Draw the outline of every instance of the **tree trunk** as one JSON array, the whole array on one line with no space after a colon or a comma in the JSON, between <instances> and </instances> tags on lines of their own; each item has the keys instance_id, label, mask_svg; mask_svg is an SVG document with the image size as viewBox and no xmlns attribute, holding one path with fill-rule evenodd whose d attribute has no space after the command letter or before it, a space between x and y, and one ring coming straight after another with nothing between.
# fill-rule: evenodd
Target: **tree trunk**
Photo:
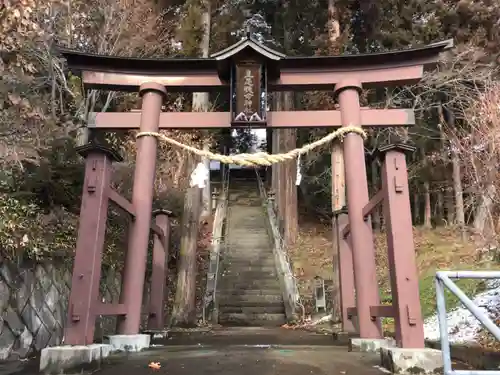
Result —
<instances>
[{"instance_id":1,"label":"tree trunk","mask_svg":"<svg viewBox=\"0 0 500 375\"><path fill-rule=\"evenodd\" d=\"M421 215L420 196L419 181L418 179L414 179L411 185L409 185L413 187L413 225L420 225L421 223ZM414 152L413 157L413 161L415 164L418 160L418 154Z\"/></svg>"},{"instance_id":2,"label":"tree trunk","mask_svg":"<svg viewBox=\"0 0 500 375\"><path fill-rule=\"evenodd\" d=\"M453 189L455 197L455 211L456 221L457 225L461 228L462 233L464 233L465 227L465 214L463 194L463 190L461 177L460 162L457 152L452 148L451 155L452 169Z\"/></svg>"},{"instance_id":3,"label":"tree trunk","mask_svg":"<svg viewBox=\"0 0 500 375\"><path fill-rule=\"evenodd\" d=\"M424 221L423 226L426 228L432 228L432 218L431 201L430 188L430 184L428 181L424 181L423 185L424 191Z\"/></svg>"},{"instance_id":4,"label":"tree trunk","mask_svg":"<svg viewBox=\"0 0 500 375\"><path fill-rule=\"evenodd\" d=\"M296 243L298 235L298 207L296 179L297 171L297 167L295 159L287 162L285 167L286 169L285 196L285 214L286 218L285 225L285 243L288 245L292 245ZM296 148L296 129L283 129L285 140L286 150L290 150Z\"/></svg>"},{"instance_id":5,"label":"tree trunk","mask_svg":"<svg viewBox=\"0 0 500 375\"><path fill-rule=\"evenodd\" d=\"M377 161L372 161L370 166L371 170L371 184L372 196L378 192L379 187L379 183L378 168ZM372 228L375 230L379 230L381 227L381 209L382 205L380 205L374 209L371 216L372 220Z\"/></svg>"},{"instance_id":6,"label":"tree trunk","mask_svg":"<svg viewBox=\"0 0 500 375\"><path fill-rule=\"evenodd\" d=\"M333 55L334 54L339 54L339 47L338 42L340 35L340 26L338 14L335 2L335 0L328 0L328 23L327 21L328 36L329 54Z\"/></svg>"},{"instance_id":7,"label":"tree trunk","mask_svg":"<svg viewBox=\"0 0 500 375\"><path fill-rule=\"evenodd\" d=\"M203 34L200 43L200 47L201 57L208 58L210 51L211 12L210 1L202 1L202 6L201 23L203 30ZM201 93L193 93L193 111L205 112L209 112L209 93L205 92ZM211 193L210 178L203 189L201 217L203 218L211 216ZM205 152L210 150L209 132L203 132L204 136L203 149ZM202 162L209 171L210 169L210 159L206 157L202 158Z\"/></svg>"},{"instance_id":8,"label":"tree trunk","mask_svg":"<svg viewBox=\"0 0 500 375\"><path fill-rule=\"evenodd\" d=\"M175 188L179 188L180 186L181 177L185 174L185 166L188 155L187 153L182 151L178 151L177 153L176 151L177 161L177 165L174 173L173 180L173 187Z\"/></svg>"},{"instance_id":9,"label":"tree trunk","mask_svg":"<svg viewBox=\"0 0 500 375\"><path fill-rule=\"evenodd\" d=\"M296 243L298 235L298 219L297 194L296 177L297 171L296 166L296 159L283 163L285 179L284 183L285 189L285 199L285 219L284 238L286 246L290 246ZM296 148L296 139L297 133L296 129L283 129L284 148L285 152ZM293 110L293 92L285 92L283 96L284 102L284 110Z\"/></svg>"},{"instance_id":10,"label":"tree trunk","mask_svg":"<svg viewBox=\"0 0 500 375\"><path fill-rule=\"evenodd\" d=\"M331 160L331 169L332 179L331 183L332 193L332 211L334 212L343 208L346 204L344 157L342 145L339 141L334 141L332 149ZM332 260L333 275L332 296L332 322L337 323L342 321L341 310L340 276L338 239L337 241L338 229L337 231L338 221L334 216L333 221L333 247L334 245ZM340 34L340 25L335 0L328 0L328 22L327 20L329 54L339 54L338 41Z\"/></svg>"},{"instance_id":11,"label":"tree trunk","mask_svg":"<svg viewBox=\"0 0 500 375\"><path fill-rule=\"evenodd\" d=\"M431 203L430 184L426 176L423 183L424 197L424 221L423 226L426 228L431 228L432 226L431 215L432 217ZM427 167L427 159L424 148L421 148L421 153L422 161L424 168Z\"/></svg>"},{"instance_id":12,"label":"tree trunk","mask_svg":"<svg viewBox=\"0 0 500 375\"><path fill-rule=\"evenodd\" d=\"M413 224L416 225L420 225L421 223L421 219L420 212L421 214L420 199L420 195L418 191L418 186L416 186L417 191L413 194Z\"/></svg>"},{"instance_id":13,"label":"tree trunk","mask_svg":"<svg viewBox=\"0 0 500 375\"><path fill-rule=\"evenodd\" d=\"M331 159L332 177L332 211L334 212L340 210L346 206L346 186L345 181L344 160L344 156L343 152L342 143L338 141L334 141L332 149Z\"/></svg>"},{"instance_id":14,"label":"tree trunk","mask_svg":"<svg viewBox=\"0 0 500 375\"><path fill-rule=\"evenodd\" d=\"M450 185L450 181L447 182L448 185L446 189L445 196L445 205L446 217L446 221L448 225L454 225L455 223L455 211L454 204L453 189Z\"/></svg>"},{"instance_id":15,"label":"tree trunk","mask_svg":"<svg viewBox=\"0 0 500 375\"><path fill-rule=\"evenodd\" d=\"M345 182L344 159L342 144L338 141L334 141L331 155L332 185L332 211L335 212L345 207L346 205L346 189ZM334 248L332 259L333 272L332 299L332 322L336 323L342 321L341 310L340 275L339 253L338 228L338 217L334 217L333 220L333 240L332 240Z\"/></svg>"},{"instance_id":16,"label":"tree trunk","mask_svg":"<svg viewBox=\"0 0 500 375\"><path fill-rule=\"evenodd\" d=\"M187 188L184 204L181 232L181 244L176 293L171 320L171 325L182 326L192 326L196 324L196 287L197 265L197 247L199 231L199 223L202 212L201 208L202 192L198 187ZM209 53L210 31L210 1L200 0L201 16L199 22L204 31L203 35L200 42L199 49L203 57L208 57ZM202 93L193 93L193 111L207 112L209 108L209 94L204 92ZM203 196L204 202L205 214L211 204L210 189L210 185L208 180ZM187 164L189 173L193 172L197 162L191 155ZM209 146L207 138L209 133L203 133L205 140L203 146L206 150ZM209 162L208 159L202 161L206 166Z\"/></svg>"},{"instance_id":17,"label":"tree trunk","mask_svg":"<svg viewBox=\"0 0 500 375\"><path fill-rule=\"evenodd\" d=\"M454 202L455 206L454 219L460 228L462 235L462 239L465 240L465 214L462 182L461 178L460 163L459 157L457 151L452 142L448 142L450 147L452 170L452 181L454 196L455 197ZM441 113L440 111L441 121L446 122L451 129L455 128L455 116L453 110L449 108L441 106ZM446 121L445 119L444 112L446 112Z\"/></svg>"},{"instance_id":18,"label":"tree trunk","mask_svg":"<svg viewBox=\"0 0 500 375\"><path fill-rule=\"evenodd\" d=\"M438 190L436 193L435 213L436 225L444 225L444 195L442 190Z\"/></svg>"},{"instance_id":19,"label":"tree trunk","mask_svg":"<svg viewBox=\"0 0 500 375\"><path fill-rule=\"evenodd\" d=\"M262 150L270 154L272 154L272 140L273 138L272 133L272 129L266 129L266 150ZM273 172L274 168L271 166L266 168L266 183L265 185L267 190L271 189L272 190L273 189L272 184Z\"/></svg>"},{"instance_id":20,"label":"tree trunk","mask_svg":"<svg viewBox=\"0 0 500 375\"><path fill-rule=\"evenodd\" d=\"M204 188L203 187L202 200L202 204L201 215L200 213L201 218L207 218L211 215L212 211L211 186L210 179L209 177ZM210 171L210 159L207 157L203 157L202 161L206 168ZM210 151L210 144L208 139L204 139L203 148L204 151ZM205 135L208 136L208 134ZM210 177L210 172L209 175Z\"/></svg>"},{"instance_id":21,"label":"tree trunk","mask_svg":"<svg viewBox=\"0 0 500 375\"><path fill-rule=\"evenodd\" d=\"M181 241L176 292L174 304L171 319L171 326L194 326L196 323L196 306L195 302L196 290L197 258L197 248L201 200L201 190L197 187L189 187L185 197L181 231ZM194 157L190 157L189 166L192 171L196 164Z\"/></svg>"},{"instance_id":22,"label":"tree trunk","mask_svg":"<svg viewBox=\"0 0 500 375\"><path fill-rule=\"evenodd\" d=\"M278 163L272 165L271 187L271 189L277 196L278 192L278 189L279 183L278 179L279 173L278 171L279 165ZM272 148L271 150L273 154L277 154L278 152L278 130L276 129L271 129L272 144Z\"/></svg>"},{"instance_id":23,"label":"tree trunk","mask_svg":"<svg viewBox=\"0 0 500 375\"><path fill-rule=\"evenodd\" d=\"M480 198L480 203L477 208L475 213L474 224L474 228L476 233L480 234L485 237L490 237L493 233L491 232L495 229L495 224L492 220L492 211L493 207L494 199L496 195L496 188L494 184L490 184Z\"/></svg>"},{"instance_id":24,"label":"tree trunk","mask_svg":"<svg viewBox=\"0 0 500 375\"><path fill-rule=\"evenodd\" d=\"M273 179L275 184L275 199L277 210L277 216L280 232L283 233L283 227L285 216L285 167L284 163L277 163L275 166L276 177ZM273 129L274 138L273 141L273 153L281 153L284 149L284 144L283 129ZM277 91L274 95L274 107L276 111L283 111L283 103L282 99L283 93Z\"/></svg>"},{"instance_id":25,"label":"tree trunk","mask_svg":"<svg viewBox=\"0 0 500 375\"><path fill-rule=\"evenodd\" d=\"M281 234L284 235L284 229L286 218L286 178L287 174L286 167L285 163L279 163L278 174L278 183L279 181L278 190L279 194L277 198L278 199L280 219L279 220L280 226L279 224ZM285 152L285 148L284 129L278 129L278 152L281 153ZM286 241L285 246L286 248Z\"/></svg>"},{"instance_id":26,"label":"tree trunk","mask_svg":"<svg viewBox=\"0 0 500 375\"><path fill-rule=\"evenodd\" d=\"M447 146L447 142L446 135L444 131L444 124L443 107L441 104L438 108L440 119L440 125L438 126L440 133L440 144L441 158L445 172L445 180L446 184L443 190L443 187L437 191L436 202L436 225L446 225L447 223L445 220L445 204L448 188L448 166L450 162L448 154ZM448 224L452 224L449 221Z\"/></svg>"}]
</instances>

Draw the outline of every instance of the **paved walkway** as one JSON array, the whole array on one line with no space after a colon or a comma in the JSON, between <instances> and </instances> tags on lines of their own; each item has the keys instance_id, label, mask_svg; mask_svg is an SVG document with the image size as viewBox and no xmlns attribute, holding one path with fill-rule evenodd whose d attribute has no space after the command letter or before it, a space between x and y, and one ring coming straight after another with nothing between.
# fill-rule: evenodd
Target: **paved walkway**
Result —
<instances>
[{"instance_id":1,"label":"paved walkway","mask_svg":"<svg viewBox=\"0 0 500 375\"><path fill-rule=\"evenodd\" d=\"M379 365L379 356L360 353L348 353L346 347L334 346L330 336L280 329L242 328L220 330L206 334L183 335L179 338L175 337L167 341L163 347L156 347L148 351L128 356L117 356L109 360L96 375L153 375L157 374L180 375L305 375L311 374L320 375L350 374L355 375L379 375L383 372L374 366ZM150 362L159 362L161 367L158 371L148 367Z\"/></svg>"},{"instance_id":2,"label":"paved walkway","mask_svg":"<svg viewBox=\"0 0 500 375\"><path fill-rule=\"evenodd\" d=\"M155 342L152 349L139 353L114 355L106 360L101 369L91 374L96 375L310 375L379 375L384 374L378 367L380 359L378 355L363 353L349 353L346 346L335 345L330 335L324 335L301 331L293 331L280 328L235 327L215 330L211 332L179 333L167 340ZM38 375L38 359L24 362L9 362L0 364L0 375ZM161 368L156 370L149 367L150 362L160 362Z\"/></svg>"}]
</instances>

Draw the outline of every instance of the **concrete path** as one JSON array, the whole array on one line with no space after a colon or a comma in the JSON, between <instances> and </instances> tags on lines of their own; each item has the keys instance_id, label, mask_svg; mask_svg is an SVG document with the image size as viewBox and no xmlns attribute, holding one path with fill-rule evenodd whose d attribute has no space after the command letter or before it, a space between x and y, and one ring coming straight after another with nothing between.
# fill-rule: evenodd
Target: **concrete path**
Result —
<instances>
[{"instance_id":1,"label":"concrete path","mask_svg":"<svg viewBox=\"0 0 500 375\"><path fill-rule=\"evenodd\" d=\"M118 354L106 359L100 369L91 373L95 375L310 375L380 375L384 373L378 367L380 360L379 355L349 352L346 346L336 345L331 336L301 331L295 331L278 328L248 327L220 328L210 332L177 333L167 340L157 341L151 349L138 353ZM13 361L0 364L0 375L39 375L38 368L39 361L35 358L25 362ZM156 370L149 367L150 362L160 362L161 368Z\"/></svg>"},{"instance_id":2,"label":"concrete path","mask_svg":"<svg viewBox=\"0 0 500 375\"><path fill-rule=\"evenodd\" d=\"M381 369L373 367L379 363L379 356L360 353L348 353L346 347L334 346L330 336L281 329L239 328L226 329L206 334L184 335L167 340L165 347L157 347L148 351L127 356L117 356L110 359L96 375L153 375L157 374L182 375L303 375L309 374L322 375L348 374L357 375L382 375ZM160 362L161 368L157 370L147 367L152 362Z\"/></svg>"}]
</instances>

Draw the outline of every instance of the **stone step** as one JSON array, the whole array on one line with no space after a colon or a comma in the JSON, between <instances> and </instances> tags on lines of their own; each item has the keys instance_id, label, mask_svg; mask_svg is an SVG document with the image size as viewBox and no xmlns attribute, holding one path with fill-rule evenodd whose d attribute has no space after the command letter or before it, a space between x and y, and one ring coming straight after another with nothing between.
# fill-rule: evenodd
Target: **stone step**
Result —
<instances>
[{"instance_id":1,"label":"stone step","mask_svg":"<svg viewBox=\"0 0 500 375\"><path fill-rule=\"evenodd\" d=\"M280 296L282 299L282 294L281 289L277 288L267 289L253 289L237 290L232 288L224 289L221 288L218 292L218 295L220 299L227 298L235 298L233 297L249 298L254 296L259 297L265 296L266 298L270 298L276 296Z\"/></svg>"},{"instance_id":2,"label":"stone step","mask_svg":"<svg viewBox=\"0 0 500 375\"><path fill-rule=\"evenodd\" d=\"M236 242L230 243L232 242L226 242L225 251L227 253L255 253L259 254L266 253L271 253L271 243L256 243L252 242L252 243L243 244Z\"/></svg>"},{"instance_id":3,"label":"stone step","mask_svg":"<svg viewBox=\"0 0 500 375\"><path fill-rule=\"evenodd\" d=\"M225 305L219 304L219 314L227 314L240 313L245 315L260 314L284 314L285 312L284 304L276 305L256 306L249 307L247 306Z\"/></svg>"},{"instance_id":4,"label":"stone step","mask_svg":"<svg viewBox=\"0 0 500 375\"><path fill-rule=\"evenodd\" d=\"M275 256L270 246L266 247L258 246L249 248L235 247L229 247L229 246L224 249L223 255L227 258L247 258L251 259L258 258L271 258Z\"/></svg>"},{"instance_id":5,"label":"stone step","mask_svg":"<svg viewBox=\"0 0 500 375\"><path fill-rule=\"evenodd\" d=\"M255 326L280 326L286 323L286 318L285 314L255 314L233 313L225 313L223 314L219 314L219 323L223 325Z\"/></svg>"},{"instance_id":6,"label":"stone step","mask_svg":"<svg viewBox=\"0 0 500 375\"><path fill-rule=\"evenodd\" d=\"M237 272L260 272L269 274L277 272L273 262L273 265L255 265L238 262L234 263L224 262L223 263L224 270L228 270L232 273Z\"/></svg>"},{"instance_id":7,"label":"stone step","mask_svg":"<svg viewBox=\"0 0 500 375\"><path fill-rule=\"evenodd\" d=\"M267 226L265 222L265 217L259 217L249 221L245 219L245 222L232 222L237 225L232 225L229 222L229 229L231 229L234 231L232 233L248 235L254 233L267 232Z\"/></svg>"},{"instance_id":8,"label":"stone step","mask_svg":"<svg viewBox=\"0 0 500 375\"><path fill-rule=\"evenodd\" d=\"M263 229L257 230L259 231L254 231L249 228L244 229L246 230L239 233L234 233L234 230L231 234L230 227L228 233L228 238L234 242L232 243L239 244L243 244L258 241L262 243L269 242L268 234L267 230Z\"/></svg>"},{"instance_id":9,"label":"stone step","mask_svg":"<svg viewBox=\"0 0 500 375\"><path fill-rule=\"evenodd\" d=\"M250 260L250 261L262 259L274 259L274 253L270 249L266 251L255 251L252 249L241 249L237 250L225 251L222 254L224 259L235 260Z\"/></svg>"},{"instance_id":10,"label":"stone step","mask_svg":"<svg viewBox=\"0 0 500 375\"><path fill-rule=\"evenodd\" d=\"M242 233L243 234L231 234L228 231L228 243L235 246L239 245L244 246L254 245L252 244L268 245L270 241L269 240L267 232L263 232L261 233L252 233L251 235Z\"/></svg>"},{"instance_id":11,"label":"stone step","mask_svg":"<svg viewBox=\"0 0 500 375\"><path fill-rule=\"evenodd\" d=\"M280 285L278 280L270 280L266 279L262 280L257 280L241 281L241 279L236 280L234 279L221 279L220 284L221 290L227 287L231 287L232 290L240 290L265 289L280 289Z\"/></svg>"},{"instance_id":12,"label":"stone step","mask_svg":"<svg viewBox=\"0 0 500 375\"><path fill-rule=\"evenodd\" d=\"M239 285L243 287L238 289L245 289L249 286L254 286L258 288L264 285L279 288L279 281L277 277L273 277L267 276L268 277L250 278L248 277L222 276L219 280L221 288L226 286Z\"/></svg>"},{"instance_id":13,"label":"stone step","mask_svg":"<svg viewBox=\"0 0 500 375\"><path fill-rule=\"evenodd\" d=\"M229 228L234 228L235 231L239 232L243 232L243 228L255 228L255 230L261 230L267 228L267 219L264 212L261 214L254 214L246 212L245 217L241 219L236 219L236 216L233 215L233 220L231 220L231 215L229 218L229 223L228 221Z\"/></svg>"},{"instance_id":14,"label":"stone step","mask_svg":"<svg viewBox=\"0 0 500 375\"><path fill-rule=\"evenodd\" d=\"M225 259L240 259L244 260L247 259L251 260L258 259L270 259L270 258L274 259L274 255L272 251L270 250L265 251L267 252L262 251L260 252L258 251L254 252L254 251L250 249L248 250L241 250L237 251L235 250L228 252L224 252L223 255Z\"/></svg>"},{"instance_id":15,"label":"stone step","mask_svg":"<svg viewBox=\"0 0 500 375\"><path fill-rule=\"evenodd\" d=\"M240 258L243 257L251 258L260 257L269 257L274 255L273 251L270 246L254 246L245 248L245 247L233 245L233 246L228 245L224 250L223 254L230 258L232 256Z\"/></svg>"},{"instance_id":16,"label":"stone step","mask_svg":"<svg viewBox=\"0 0 500 375\"><path fill-rule=\"evenodd\" d=\"M221 259L221 263L224 267L223 270L236 270L240 271L246 269L258 267L271 268L275 269L275 264L274 259L264 258L257 258L253 259L245 258L238 258L234 257L229 259L225 258Z\"/></svg>"},{"instance_id":17,"label":"stone step","mask_svg":"<svg viewBox=\"0 0 500 375\"><path fill-rule=\"evenodd\" d=\"M267 273L258 271L256 272L250 272L240 269L236 269L235 267L226 268L220 276L225 279L230 279L233 281L241 280L245 282L255 280L278 280L277 274L276 272L272 273Z\"/></svg>"},{"instance_id":18,"label":"stone step","mask_svg":"<svg viewBox=\"0 0 500 375\"><path fill-rule=\"evenodd\" d=\"M256 306L283 306L283 298L281 294L271 295L219 295L218 300L220 305L229 306L258 307Z\"/></svg>"},{"instance_id":19,"label":"stone step","mask_svg":"<svg viewBox=\"0 0 500 375\"><path fill-rule=\"evenodd\" d=\"M229 224L229 228L230 230L229 235L241 236L242 241L246 237L253 235L259 235L263 233L268 234L267 227L263 222L264 218L261 218L252 225L236 223L238 225L233 225Z\"/></svg>"},{"instance_id":20,"label":"stone step","mask_svg":"<svg viewBox=\"0 0 500 375\"><path fill-rule=\"evenodd\" d=\"M274 257L257 258L241 257L228 257L223 255L222 263L228 266L237 268L252 267L271 267L275 268L275 264Z\"/></svg>"},{"instance_id":21,"label":"stone step","mask_svg":"<svg viewBox=\"0 0 500 375\"><path fill-rule=\"evenodd\" d=\"M228 234L227 243L228 246L243 246L247 247L251 245L260 245L263 249L269 246L270 241L268 237L267 232L266 233L252 234L251 236L243 234L239 235L232 234Z\"/></svg>"},{"instance_id":22,"label":"stone step","mask_svg":"<svg viewBox=\"0 0 500 375\"><path fill-rule=\"evenodd\" d=\"M252 233L252 235L244 234L239 235L237 234L232 234L228 233L227 240L227 247L247 247L251 246L255 247L268 248L270 243L269 239L267 236L267 232L263 233Z\"/></svg>"},{"instance_id":23,"label":"stone step","mask_svg":"<svg viewBox=\"0 0 500 375\"><path fill-rule=\"evenodd\" d=\"M228 279L233 278L238 278L243 280L264 279L277 279L277 274L275 270L270 272L254 271L249 271L243 268L229 267L221 273L221 277Z\"/></svg>"}]
</instances>

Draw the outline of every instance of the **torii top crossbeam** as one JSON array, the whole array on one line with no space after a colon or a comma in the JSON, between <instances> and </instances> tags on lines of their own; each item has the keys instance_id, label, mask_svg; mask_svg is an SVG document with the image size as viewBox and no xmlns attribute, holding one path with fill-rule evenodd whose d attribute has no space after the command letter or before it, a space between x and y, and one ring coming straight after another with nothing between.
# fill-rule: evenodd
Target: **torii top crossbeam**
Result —
<instances>
[{"instance_id":1,"label":"torii top crossbeam","mask_svg":"<svg viewBox=\"0 0 500 375\"><path fill-rule=\"evenodd\" d=\"M441 52L454 46L451 40L434 43L424 47L382 53L317 57L288 57L259 43L250 36L208 58L137 59L89 54L60 48L72 72L81 76L85 89L100 89L118 91L138 91L143 83L155 83L164 86L167 92L187 92L230 91L231 112L163 112L160 117L159 128L216 128L245 126L282 128L287 127L341 127L341 111L299 111L267 112L267 92L275 91L340 90L346 86L364 88L384 86L414 84L421 79L425 67L436 63ZM411 110L399 109L385 110L362 108L360 126L406 126L414 124L414 115ZM139 127L141 113L128 112L124 113L92 113L87 126L102 129L133 129Z\"/></svg>"}]
</instances>

